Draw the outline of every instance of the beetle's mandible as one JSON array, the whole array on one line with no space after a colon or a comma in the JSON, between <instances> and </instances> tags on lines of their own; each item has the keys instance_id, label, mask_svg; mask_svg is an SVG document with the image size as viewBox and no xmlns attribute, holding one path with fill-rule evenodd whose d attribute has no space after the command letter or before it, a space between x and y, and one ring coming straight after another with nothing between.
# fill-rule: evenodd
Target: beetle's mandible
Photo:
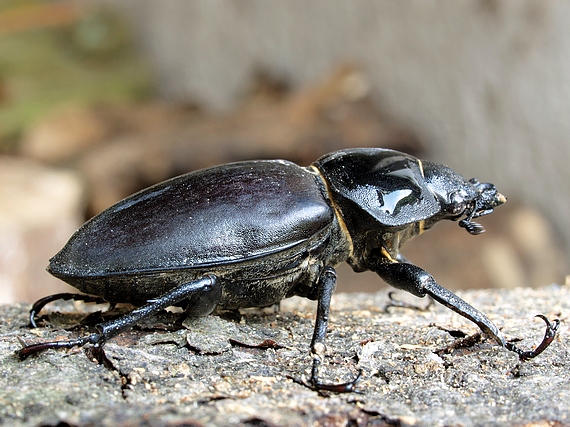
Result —
<instances>
[{"instance_id":1,"label":"beetle's mandible","mask_svg":"<svg viewBox=\"0 0 570 427\"><path fill-rule=\"evenodd\" d=\"M186 174L158 184L124 199L87 222L73 235L63 249L50 260L48 271L86 294L58 294L41 299L32 306L30 324L35 327L35 317L46 304L57 299L104 300L113 303L127 302L139 307L121 317L97 325L95 333L74 340L39 343L25 346L18 352L21 358L49 348L69 348L90 343L100 347L109 339L144 318L173 305L182 305L190 317L208 315L216 309L234 309L270 306L294 294L318 301L315 328L311 344L313 363L311 386L317 390L352 391L354 384L322 384L317 377L322 359L331 298L337 281L334 266L346 260L356 272L371 270L392 286L420 297L427 295L477 324L484 333L524 359L535 357L547 347L555 336L559 323L542 317L547 325L545 337L535 350L523 351L505 339L497 327L483 314L437 283L432 276L400 255L402 245L442 220L456 221L473 236L485 230L473 219L490 213L506 200L492 184L465 179L446 166L426 161L393 150L369 148L342 150L327 154L307 168L285 161L255 161L227 164Z\"/></svg>"}]
</instances>

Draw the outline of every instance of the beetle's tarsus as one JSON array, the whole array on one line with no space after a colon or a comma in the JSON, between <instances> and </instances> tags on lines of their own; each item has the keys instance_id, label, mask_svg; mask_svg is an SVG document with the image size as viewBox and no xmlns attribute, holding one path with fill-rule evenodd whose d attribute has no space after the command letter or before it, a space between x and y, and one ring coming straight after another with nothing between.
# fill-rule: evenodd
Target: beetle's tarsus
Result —
<instances>
[{"instance_id":1,"label":"beetle's tarsus","mask_svg":"<svg viewBox=\"0 0 570 427\"><path fill-rule=\"evenodd\" d=\"M560 320L556 319L552 322L545 316L541 314L534 316L541 318L546 324L546 328L544 337L541 343L533 350L522 350L517 347L513 342L507 342L505 346L508 350L512 351L518 354L520 360L522 361L530 359L535 357L542 353L553 341L560 325Z\"/></svg>"},{"instance_id":2,"label":"beetle's tarsus","mask_svg":"<svg viewBox=\"0 0 570 427\"><path fill-rule=\"evenodd\" d=\"M22 360L26 359L28 357L49 349L57 349L79 347L89 344L100 345L103 338L100 334L92 334L88 336L78 338L74 340L44 342L27 345L24 340L19 337L18 338L20 342L24 347L17 352L18 357Z\"/></svg>"},{"instance_id":3,"label":"beetle's tarsus","mask_svg":"<svg viewBox=\"0 0 570 427\"><path fill-rule=\"evenodd\" d=\"M103 298L84 294L72 293L59 293L57 294L51 295L40 299L35 302L32 307L30 311L29 318L29 323L31 328L37 328L36 318L40 311L48 304L54 301L60 300L69 301L67 300L81 301L99 304L108 302Z\"/></svg>"},{"instance_id":4,"label":"beetle's tarsus","mask_svg":"<svg viewBox=\"0 0 570 427\"><path fill-rule=\"evenodd\" d=\"M428 296L429 303L424 307L422 307L394 298L394 293L396 292L390 291L388 295L390 302L385 305L384 310L385 313L388 313L390 311L388 309L392 307L397 308L405 308L414 310L422 312L428 311L434 303L434 299Z\"/></svg>"},{"instance_id":5,"label":"beetle's tarsus","mask_svg":"<svg viewBox=\"0 0 570 427\"><path fill-rule=\"evenodd\" d=\"M318 367L321 362L314 359L310 382L303 379L299 379L289 375L286 377L296 383L317 392L326 391L336 393L357 393L362 394L362 392L355 389L356 384L362 376L362 369L360 369L356 377L352 380L344 383L334 384L329 384L321 383L318 379Z\"/></svg>"},{"instance_id":6,"label":"beetle's tarsus","mask_svg":"<svg viewBox=\"0 0 570 427\"><path fill-rule=\"evenodd\" d=\"M312 389L316 391L327 391L337 393L363 393L355 389L356 384L361 377L362 373L362 370L359 370L357 376L352 380L348 382L336 384L327 384L319 382L316 378L312 376L311 379L310 384L304 384Z\"/></svg>"}]
</instances>

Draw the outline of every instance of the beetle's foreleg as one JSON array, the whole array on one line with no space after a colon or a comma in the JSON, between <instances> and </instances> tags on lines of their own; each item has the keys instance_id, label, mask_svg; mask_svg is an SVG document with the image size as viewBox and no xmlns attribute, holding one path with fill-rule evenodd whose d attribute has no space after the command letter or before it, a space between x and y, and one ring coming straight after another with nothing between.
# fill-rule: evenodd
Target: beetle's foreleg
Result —
<instances>
[{"instance_id":1,"label":"beetle's foreleg","mask_svg":"<svg viewBox=\"0 0 570 427\"><path fill-rule=\"evenodd\" d=\"M221 286L216 276L212 275L208 275L200 279L195 280L177 287L167 293L156 299L148 301L145 305L115 319L96 325L97 333L74 340L49 342L27 345L18 351L18 356L22 359L41 351L53 348L70 348L84 345L90 343L100 347L109 339L115 336L121 332L133 326L143 319L159 312L186 299L190 298L197 293L210 293L219 294ZM214 302L209 300L210 304Z\"/></svg>"},{"instance_id":2,"label":"beetle's foreleg","mask_svg":"<svg viewBox=\"0 0 570 427\"><path fill-rule=\"evenodd\" d=\"M320 275L318 287L318 297L316 321L313 337L311 343L311 353L313 357L313 362L310 382L313 389L337 392L352 392L355 384L360 376L360 372L354 380L347 383L337 384L326 384L320 383L318 379L319 373L319 369L326 352L325 340L329 317L331 300L333 294L336 287L336 282L337 278L336 271L331 267L326 267Z\"/></svg>"},{"instance_id":3,"label":"beetle's foreleg","mask_svg":"<svg viewBox=\"0 0 570 427\"><path fill-rule=\"evenodd\" d=\"M492 338L500 345L518 354L521 360L529 359L537 356L548 347L554 338L559 325L559 321L550 322L544 316L538 315L548 324L544 339L534 351L524 351L518 348L511 342L507 342L495 324L482 313L450 291L438 284L430 274L416 265L409 263L399 263L380 261L369 268L376 273L391 286L407 291L418 297L429 295L437 301L478 325L481 330Z\"/></svg>"},{"instance_id":4,"label":"beetle's foreleg","mask_svg":"<svg viewBox=\"0 0 570 427\"><path fill-rule=\"evenodd\" d=\"M493 338L500 346L506 346L506 341L496 325L482 313L450 291L438 284L432 276L427 272L414 264L407 263L380 262L370 268L375 272L385 281L393 287L407 291L418 297L424 297L427 293L435 300L477 324L481 330Z\"/></svg>"},{"instance_id":5,"label":"beetle's foreleg","mask_svg":"<svg viewBox=\"0 0 570 427\"><path fill-rule=\"evenodd\" d=\"M554 322L550 322L544 315L540 314L534 317L540 317L545 322L547 326L543 340L534 350L526 351L522 350L517 347L511 342L507 342L506 348L517 353L520 359L524 360L536 357L546 349L551 343L554 339L560 325L560 320L555 318Z\"/></svg>"}]
</instances>

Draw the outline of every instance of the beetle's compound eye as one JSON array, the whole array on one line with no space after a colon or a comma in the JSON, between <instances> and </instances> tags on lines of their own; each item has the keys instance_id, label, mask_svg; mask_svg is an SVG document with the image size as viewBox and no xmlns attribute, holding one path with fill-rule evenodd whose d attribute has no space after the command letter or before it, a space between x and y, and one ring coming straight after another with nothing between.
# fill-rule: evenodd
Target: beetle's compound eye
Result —
<instances>
[{"instance_id":1,"label":"beetle's compound eye","mask_svg":"<svg viewBox=\"0 0 570 427\"><path fill-rule=\"evenodd\" d=\"M450 203L447 207L447 211L451 214L456 215L462 214L466 209L466 205L463 192L459 191L456 191L450 194L449 199Z\"/></svg>"}]
</instances>

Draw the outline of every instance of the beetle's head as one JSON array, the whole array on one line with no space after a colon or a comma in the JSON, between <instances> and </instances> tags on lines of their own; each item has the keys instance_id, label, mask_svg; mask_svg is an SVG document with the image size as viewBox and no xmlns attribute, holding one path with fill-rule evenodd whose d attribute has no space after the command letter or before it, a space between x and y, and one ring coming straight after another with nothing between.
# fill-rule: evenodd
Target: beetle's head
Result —
<instances>
[{"instance_id":1,"label":"beetle's head","mask_svg":"<svg viewBox=\"0 0 570 427\"><path fill-rule=\"evenodd\" d=\"M493 184L480 182L474 178L468 181L445 165L428 162L424 162L424 173L427 184L431 192L435 195L441 206L441 215L438 219L444 219L459 220L459 225L464 228L472 235L476 235L485 231L483 227L472 219L492 213L494 208L506 202L506 198L498 192Z\"/></svg>"}]
</instances>

